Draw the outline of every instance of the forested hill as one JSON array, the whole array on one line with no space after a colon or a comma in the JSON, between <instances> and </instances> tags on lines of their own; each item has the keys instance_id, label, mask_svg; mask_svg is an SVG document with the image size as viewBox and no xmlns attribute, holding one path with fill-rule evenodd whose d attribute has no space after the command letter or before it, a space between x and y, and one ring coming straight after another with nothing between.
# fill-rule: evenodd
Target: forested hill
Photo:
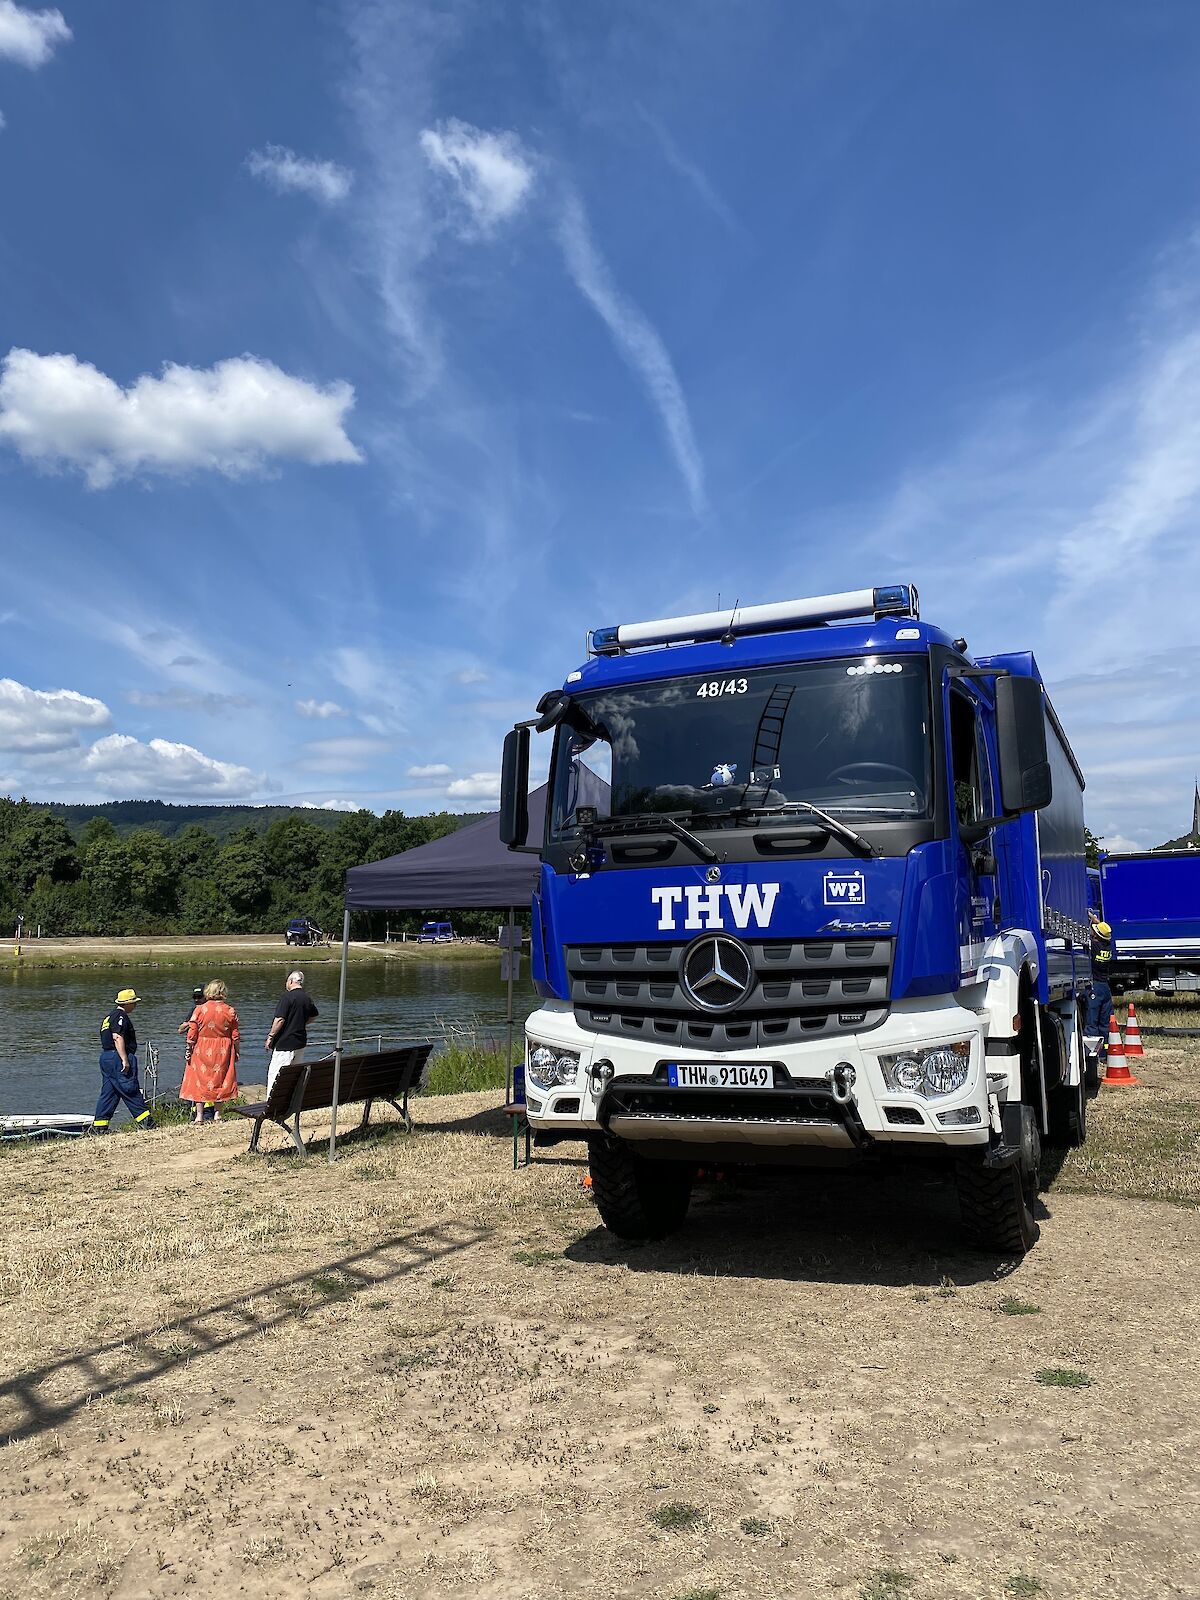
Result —
<instances>
[{"instance_id":1,"label":"forested hill","mask_svg":"<svg viewBox=\"0 0 1200 1600\"><path fill-rule=\"evenodd\" d=\"M112 824L118 835L124 837L139 829L150 829L169 839L177 838L187 826L198 825L222 843L239 829L249 828L259 835L264 834L274 822L292 817L302 818L332 831L346 812L321 808L281 806L174 804L158 800L124 800L94 804L64 804L52 802L30 802L38 809L46 810L63 819L76 842L82 838L84 827L92 817L102 817ZM461 824L476 820L484 813L474 813L461 816Z\"/></svg>"},{"instance_id":2,"label":"forested hill","mask_svg":"<svg viewBox=\"0 0 1200 1600\"><path fill-rule=\"evenodd\" d=\"M273 807L207 807L148 802L72 807L0 798L0 929L14 929L20 916L28 928L59 936L280 932L291 917L308 916L327 929L340 924L345 873L350 867L402 852L453 832L473 818L445 812L413 817L392 809L382 814ZM358 936L373 929L371 914L364 914ZM480 925L491 927L495 917L490 912ZM406 920L391 918L393 926L407 926Z\"/></svg>"}]
</instances>

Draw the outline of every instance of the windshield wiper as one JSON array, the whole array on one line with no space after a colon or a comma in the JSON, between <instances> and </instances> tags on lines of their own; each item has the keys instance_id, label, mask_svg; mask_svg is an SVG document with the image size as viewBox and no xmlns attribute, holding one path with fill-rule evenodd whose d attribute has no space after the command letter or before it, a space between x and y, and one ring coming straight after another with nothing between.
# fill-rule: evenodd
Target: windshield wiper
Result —
<instances>
[{"instance_id":1,"label":"windshield wiper","mask_svg":"<svg viewBox=\"0 0 1200 1600\"><path fill-rule=\"evenodd\" d=\"M669 814L645 812L598 819L590 830L595 836L626 831L654 831L660 828L685 842L701 860L715 864L719 858L713 850L681 824L675 817Z\"/></svg>"},{"instance_id":2,"label":"windshield wiper","mask_svg":"<svg viewBox=\"0 0 1200 1600\"><path fill-rule=\"evenodd\" d=\"M874 845L863 836L835 817L808 802L794 801L767 806L743 805L723 814L727 816L759 816L785 814L798 811L815 817L825 829L865 855L872 857L878 854Z\"/></svg>"}]
</instances>

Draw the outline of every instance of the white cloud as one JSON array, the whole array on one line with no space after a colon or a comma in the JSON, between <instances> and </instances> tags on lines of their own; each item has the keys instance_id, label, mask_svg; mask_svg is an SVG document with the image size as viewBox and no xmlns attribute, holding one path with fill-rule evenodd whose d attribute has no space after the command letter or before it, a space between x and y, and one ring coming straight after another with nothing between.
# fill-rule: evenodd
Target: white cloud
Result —
<instances>
[{"instance_id":1,"label":"white cloud","mask_svg":"<svg viewBox=\"0 0 1200 1600\"><path fill-rule=\"evenodd\" d=\"M297 764L303 768L319 771L336 771L361 769L391 750L389 740L367 737L345 736L310 741L304 745L301 757Z\"/></svg>"},{"instance_id":2,"label":"white cloud","mask_svg":"<svg viewBox=\"0 0 1200 1600\"><path fill-rule=\"evenodd\" d=\"M313 699L295 701L296 711L304 718L316 720L326 720L347 715L346 710L338 704L330 700L319 702Z\"/></svg>"},{"instance_id":3,"label":"white cloud","mask_svg":"<svg viewBox=\"0 0 1200 1600\"><path fill-rule=\"evenodd\" d=\"M31 69L39 68L49 60L58 46L72 40L72 32L58 9L30 10L16 4L14 0L0 0L0 58L7 58Z\"/></svg>"},{"instance_id":4,"label":"white cloud","mask_svg":"<svg viewBox=\"0 0 1200 1600\"><path fill-rule=\"evenodd\" d=\"M251 152L247 159L247 165L252 174L261 178L279 192L306 192L325 204L335 204L345 199L350 191L353 179L350 171L332 161L302 157L286 147L270 143L262 149Z\"/></svg>"},{"instance_id":5,"label":"white cloud","mask_svg":"<svg viewBox=\"0 0 1200 1600\"><path fill-rule=\"evenodd\" d=\"M407 769L407 776L416 779L430 779L450 776L452 769L447 765L439 763L414 766Z\"/></svg>"},{"instance_id":6,"label":"white cloud","mask_svg":"<svg viewBox=\"0 0 1200 1600\"><path fill-rule=\"evenodd\" d=\"M197 712L215 716L236 709L244 709L252 705L251 699L244 695L192 690L177 687L165 690L157 691L130 690L126 697L132 704L145 708L166 708Z\"/></svg>"},{"instance_id":7,"label":"white cloud","mask_svg":"<svg viewBox=\"0 0 1200 1600\"><path fill-rule=\"evenodd\" d=\"M317 803L317 808L325 810L351 812L359 810L358 802L344 798L329 798Z\"/></svg>"},{"instance_id":8,"label":"white cloud","mask_svg":"<svg viewBox=\"0 0 1200 1600\"><path fill-rule=\"evenodd\" d=\"M461 685L468 686L490 682L490 675L485 671L477 667L469 667L454 673L454 680Z\"/></svg>"},{"instance_id":9,"label":"white cloud","mask_svg":"<svg viewBox=\"0 0 1200 1600\"><path fill-rule=\"evenodd\" d=\"M323 388L289 375L267 361L248 355L225 360L206 370L166 363L160 377L140 376L126 391L97 368L68 354L41 355L14 347L0 366L0 440L9 442L25 460L44 467L78 467L92 488L105 487L121 476L146 471L173 472L207 468L231 476L262 470L270 460L293 459L312 465L359 462L364 458L344 432L343 422L354 401L353 386L340 381Z\"/></svg>"},{"instance_id":10,"label":"white cloud","mask_svg":"<svg viewBox=\"0 0 1200 1600\"><path fill-rule=\"evenodd\" d=\"M453 117L421 132L420 145L431 167L445 178L455 199L465 208L468 234L487 234L517 214L528 199L535 180L535 165L516 134L510 131L486 132Z\"/></svg>"},{"instance_id":11,"label":"white cloud","mask_svg":"<svg viewBox=\"0 0 1200 1600\"><path fill-rule=\"evenodd\" d=\"M569 273L578 288L604 322L623 358L641 381L660 418L674 460L685 485L693 511L699 516L706 508L703 462L695 439L685 396L664 342L640 310L620 293L593 241L584 208L576 195L567 195L558 226L558 236Z\"/></svg>"},{"instance_id":12,"label":"white cloud","mask_svg":"<svg viewBox=\"0 0 1200 1600\"><path fill-rule=\"evenodd\" d=\"M118 796L157 797L165 795L222 799L240 799L265 786L265 777L243 766L217 760L188 745L156 738L144 743L128 735L112 734L94 743L83 758L80 771L103 793Z\"/></svg>"},{"instance_id":13,"label":"white cloud","mask_svg":"<svg viewBox=\"0 0 1200 1600\"><path fill-rule=\"evenodd\" d=\"M43 754L78 747L80 731L106 726L111 720L109 709L102 701L68 689L36 690L9 678L0 678L0 750L24 754Z\"/></svg>"},{"instance_id":14,"label":"white cloud","mask_svg":"<svg viewBox=\"0 0 1200 1600\"><path fill-rule=\"evenodd\" d=\"M500 782L500 775L491 773L475 773L466 777L452 781L447 788L448 797L458 799L483 799L496 802L499 798Z\"/></svg>"}]
</instances>

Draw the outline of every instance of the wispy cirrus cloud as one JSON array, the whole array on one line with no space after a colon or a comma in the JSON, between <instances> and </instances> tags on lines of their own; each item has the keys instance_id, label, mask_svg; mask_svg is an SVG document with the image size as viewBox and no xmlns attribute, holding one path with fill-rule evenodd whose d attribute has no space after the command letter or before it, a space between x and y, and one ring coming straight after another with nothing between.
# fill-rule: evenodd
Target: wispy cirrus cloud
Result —
<instances>
[{"instance_id":1,"label":"wispy cirrus cloud","mask_svg":"<svg viewBox=\"0 0 1200 1600\"><path fill-rule=\"evenodd\" d=\"M659 417L668 447L684 483L692 509L698 516L706 510L705 475L686 399L665 342L641 309L619 289L594 239L584 204L570 185L557 187L554 230L570 280L606 326L620 355L634 373ZM537 163L513 130L487 131L454 119L420 133L421 148L461 206L468 236L490 237L502 222L513 220L531 199Z\"/></svg>"},{"instance_id":2,"label":"wispy cirrus cloud","mask_svg":"<svg viewBox=\"0 0 1200 1600\"><path fill-rule=\"evenodd\" d=\"M36 69L48 62L58 47L70 41L73 35L62 14L57 8L36 10L21 6L14 0L0 0L0 59L9 59L30 69Z\"/></svg>"},{"instance_id":3,"label":"wispy cirrus cloud","mask_svg":"<svg viewBox=\"0 0 1200 1600\"><path fill-rule=\"evenodd\" d=\"M642 105L637 104L635 108L637 115L654 136L666 164L686 182L701 202L722 224L732 234L743 233L742 224L703 170L685 155L662 122Z\"/></svg>"},{"instance_id":4,"label":"wispy cirrus cloud","mask_svg":"<svg viewBox=\"0 0 1200 1600\"><path fill-rule=\"evenodd\" d=\"M334 205L346 199L352 187L353 177L349 170L334 161L301 156L287 147L275 144L270 144L249 154L245 163L249 171L280 193L306 193L326 205Z\"/></svg>"},{"instance_id":5,"label":"wispy cirrus cloud","mask_svg":"<svg viewBox=\"0 0 1200 1600\"><path fill-rule=\"evenodd\" d=\"M147 709L173 709L197 712L212 716L224 715L232 710L246 709L253 703L247 695L192 690L177 686L163 690L150 691L134 689L129 691L126 697L131 704Z\"/></svg>"},{"instance_id":6,"label":"wispy cirrus cloud","mask_svg":"<svg viewBox=\"0 0 1200 1600\"><path fill-rule=\"evenodd\" d=\"M232 477L263 470L271 461L294 460L313 465L360 463L364 457L344 431L344 421L354 402L354 388L341 381L322 387L283 372L272 363L252 356L232 358L205 369L167 363L160 376L141 375L126 389L91 364L70 354L44 355L14 347L0 365L0 439L34 466L79 469L90 487L100 489L127 475L211 470Z\"/></svg>"},{"instance_id":7,"label":"wispy cirrus cloud","mask_svg":"<svg viewBox=\"0 0 1200 1600\"><path fill-rule=\"evenodd\" d=\"M641 310L617 288L608 266L594 242L585 209L577 194L566 194L556 228L568 271L575 285L603 321L624 360L639 379L660 420L674 461L686 488L693 511L700 516L706 509L705 474L684 393L665 343Z\"/></svg>"},{"instance_id":8,"label":"wispy cirrus cloud","mask_svg":"<svg viewBox=\"0 0 1200 1600\"><path fill-rule=\"evenodd\" d=\"M914 468L877 503L840 508L807 528L834 548L852 539L858 571L867 559L881 572L918 580L927 614L966 634L976 652L1033 648L1089 783L1085 799L1089 824L1099 834L1153 846L1182 833L1190 822L1191 778L1200 765L1200 721L1194 713L1200 669L1194 598L1200 587L1200 288L1199 234L1164 256L1121 330L1110 336L1111 362L1107 379L1068 408L1027 384L990 401L946 454Z\"/></svg>"}]
</instances>

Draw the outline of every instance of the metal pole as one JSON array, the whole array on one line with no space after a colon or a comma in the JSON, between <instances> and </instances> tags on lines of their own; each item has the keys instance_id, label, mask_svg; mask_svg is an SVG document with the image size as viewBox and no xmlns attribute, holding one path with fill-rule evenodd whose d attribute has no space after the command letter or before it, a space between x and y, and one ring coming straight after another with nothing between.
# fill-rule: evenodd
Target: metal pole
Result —
<instances>
[{"instance_id":1,"label":"metal pole","mask_svg":"<svg viewBox=\"0 0 1200 1600\"><path fill-rule=\"evenodd\" d=\"M336 1037L329 1151L328 1162L333 1163L336 1158L337 1117L339 1098L343 1035L344 1010L347 979L350 910L346 906L344 914L339 994Z\"/></svg>"},{"instance_id":2,"label":"metal pole","mask_svg":"<svg viewBox=\"0 0 1200 1600\"><path fill-rule=\"evenodd\" d=\"M505 1103L511 1105L513 1088L512 1082L514 1018L513 1009L514 985L513 973L514 969L514 945L513 936L515 920L515 910L510 906L508 915L507 1014L506 1094Z\"/></svg>"}]
</instances>

